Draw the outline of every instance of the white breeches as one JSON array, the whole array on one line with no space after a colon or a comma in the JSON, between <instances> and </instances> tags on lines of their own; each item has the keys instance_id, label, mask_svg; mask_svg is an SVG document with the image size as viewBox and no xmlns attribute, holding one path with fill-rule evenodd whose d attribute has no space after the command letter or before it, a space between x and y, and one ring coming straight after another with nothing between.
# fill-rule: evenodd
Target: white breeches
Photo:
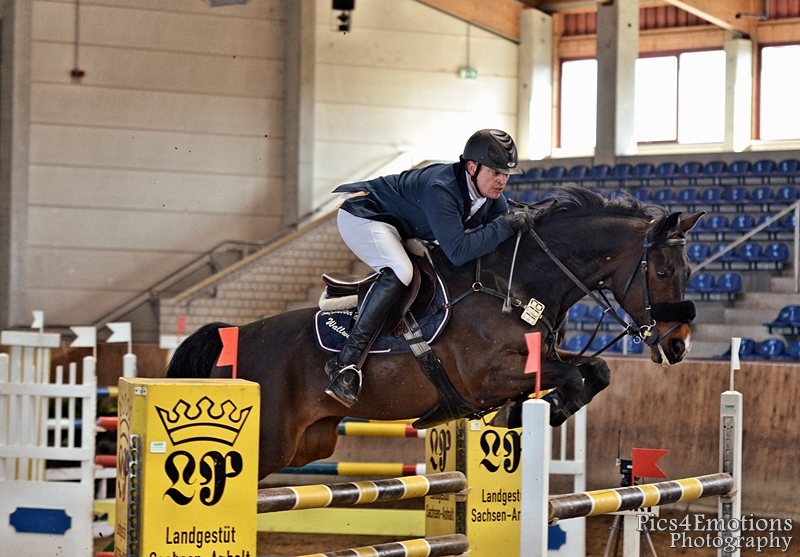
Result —
<instances>
[{"instance_id":1,"label":"white breeches","mask_svg":"<svg viewBox=\"0 0 800 557\"><path fill-rule=\"evenodd\" d=\"M354 216L346 211L339 209L337 221L340 234L345 243L359 259L376 271L389 267L394 271L399 280L408 287L412 279L413 273L412 264L405 250L399 233L395 227L386 223Z\"/></svg>"}]
</instances>

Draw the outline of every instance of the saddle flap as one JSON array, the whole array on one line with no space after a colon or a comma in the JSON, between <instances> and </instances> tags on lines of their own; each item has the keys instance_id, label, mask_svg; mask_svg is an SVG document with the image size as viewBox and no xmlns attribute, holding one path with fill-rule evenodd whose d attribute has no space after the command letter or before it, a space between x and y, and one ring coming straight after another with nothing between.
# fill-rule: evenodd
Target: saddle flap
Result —
<instances>
[{"instance_id":1,"label":"saddle flap","mask_svg":"<svg viewBox=\"0 0 800 557\"><path fill-rule=\"evenodd\" d=\"M366 291L372 283L376 281L379 275L377 273L373 273L365 277L360 277L342 273L331 272L323 274L322 279L326 286L326 292L327 298L334 298L355 295L362 289Z\"/></svg>"}]
</instances>

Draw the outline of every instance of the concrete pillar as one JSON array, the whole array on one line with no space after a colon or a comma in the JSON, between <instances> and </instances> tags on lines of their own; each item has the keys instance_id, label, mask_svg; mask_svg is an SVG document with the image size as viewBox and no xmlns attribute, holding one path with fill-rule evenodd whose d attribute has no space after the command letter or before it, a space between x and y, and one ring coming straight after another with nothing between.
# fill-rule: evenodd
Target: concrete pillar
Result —
<instances>
[{"instance_id":1,"label":"concrete pillar","mask_svg":"<svg viewBox=\"0 0 800 557\"><path fill-rule=\"evenodd\" d=\"M31 57L31 0L2 0L1 46L0 67L0 327L30 326L31 316L27 307L27 256L28 190L30 87Z\"/></svg>"},{"instance_id":2,"label":"concrete pillar","mask_svg":"<svg viewBox=\"0 0 800 557\"><path fill-rule=\"evenodd\" d=\"M635 63L638 56L639 22L639 0L613 0L609 2L597 2L597 57L598 67L597 98L597 137L594 163L614 165L617 156L635 155L637 151L634 123L635 71Z\"/></svg>"},{"instance_id":3,"label":"concrete pillar","mask_svg":"<svg viewBox=\"0 0 800 557\"><path fill-rule=\"evenodd\" d=\"M751 145L752 92L753 58L752 41L748 39L733 39L724 42L726 58L725 128L723 150L728 151L741 152Z\"/></svg>"},{"instance_id":4,"label":"concrete pillar","mask_svg":"<svg viewBox=\"0 0 800 557\"><path fill-rule=\"evenodd\" d=\"M287 19L286 23L285 93L284 210L284 226L293 225L313 211L315 88L315 22L316 0L285 0Z\"/></svg>"},{"instance_id":5,"label":"concrete pillar","mask_svg":"<svg viewBox=\"0 0 800 557\"><path fill-rule=\"evenodd\" d=\"M552 92L553 72L552 68L553 30L553 17L536 9L522 9L520 17L520 38L518 62L518 120L516 141L520 158L537 160L550 156L552 148Z\"/></svg>"}]
</instances>

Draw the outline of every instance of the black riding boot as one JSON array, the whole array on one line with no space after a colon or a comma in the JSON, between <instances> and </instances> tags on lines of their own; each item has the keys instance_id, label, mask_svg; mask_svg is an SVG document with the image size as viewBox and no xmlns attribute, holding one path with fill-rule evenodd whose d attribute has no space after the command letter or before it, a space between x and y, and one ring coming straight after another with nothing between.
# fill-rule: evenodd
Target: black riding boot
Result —
<instances>
[{"instance_id":1,"label":"black riding boot","mask_svg":"<svg viewBox=\"0 0 800 557\"><path fill-rule=\"evenodd\" d=\"M405 290L406 286L397 277L392 269L387 267L382 269L379 277L369 290L364 299L355 324L344 346L338 356L328 361L325 366L325 370L331 380L325 392L349 408L357 402L361 387L362 374L358 367L359 361L374 341L384 324L389 309Z\"/></svg>"}]
</instances>

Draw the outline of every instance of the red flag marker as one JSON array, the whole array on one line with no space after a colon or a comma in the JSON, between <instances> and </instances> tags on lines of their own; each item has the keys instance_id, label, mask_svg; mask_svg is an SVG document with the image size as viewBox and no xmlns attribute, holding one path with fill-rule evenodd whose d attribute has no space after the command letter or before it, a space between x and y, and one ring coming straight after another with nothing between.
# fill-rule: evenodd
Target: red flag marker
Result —
<instances>
[{"instance_id":1,"label":"red flag marker","mask_svg":"<svg viewBox=\"0 0 800 557\"><path fill-rule=\"evenodd\" d=\"M632 477L669 478L662 469L656 464L658 460L666 454L669 450L657 449L632 448Z\"/></svg>"},{"instance_id":2,"label":"red flag marker","mask_svg":"<svg viewBox=\"0 0 800 557\"><path fill-rule=\"evenodd\" d=\"M184 316L179 316L177 322L177 331L178 335L186 333L186 317Z\"/></svg>"},{"instance_id":3,"label":"red flag marker","mask_svg":"<svg viewBox=\"0 0 800 557\"><path fill-rule=\"evenodd\" d=\"M238 344L238 327L226 327L218 330L223 346L216 365L219 367L232 365L232 378L237 378Z\"/></svg>"},{"instance_id":4,"label":"red flag marker","mask_svg":"<svg viewBox=\"0 0 800 557\"><path fill-rule=\"evenodd\" d=\"M524 370L525 374L536 373L535 397L540 399L541 369L541 332L525 333L525 338L529 354L526 363Z\"/></svg>"}]
</instances>

